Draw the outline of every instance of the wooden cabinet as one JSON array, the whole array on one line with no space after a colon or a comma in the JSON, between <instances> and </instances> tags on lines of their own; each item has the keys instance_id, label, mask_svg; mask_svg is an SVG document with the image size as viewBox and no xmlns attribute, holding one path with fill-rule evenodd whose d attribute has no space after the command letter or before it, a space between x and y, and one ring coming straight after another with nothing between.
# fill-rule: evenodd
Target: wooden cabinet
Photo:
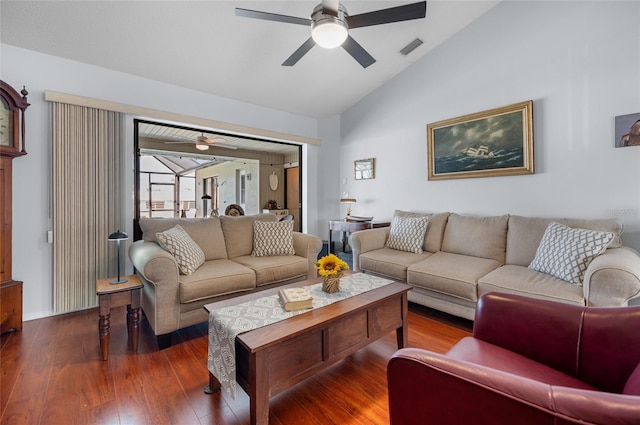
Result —
<instances>
[{"instance_id":1,"label":"wooden cabinet","mask_svg":"<svg viewBox=\"0 0 640 425\"><path fill-rule=\"evenodd\" d=\"M29 105L26 97L27 93L23 87L22 96L9 85L0 80L0 221L0 333L22 329L22 282L14 280L12 274L12 162L15 157L26 155L24 140L24 112Z\"/></svg>"},{"instance_id":2,"label":"wooden cabinet","mask_svg":"<svg viewBox=\"0 0 640 425\"><path fill-rule=\"evenodd\" d=\"M0 317L1 321L0 326L0 335L10 331L17 331L22 329L22 282L11 280L0 283Z\"/></svg>"},{"instance_id":3,"label":"wooden cabinet","mask_svg":"<svg viewBox=\"0 0 640 425\"><path fill-rule=\"evenodd\" d=\"M11 186L12 172L12 163L10 159L0 156L0 213L1 215L0 220L1 224L0 229L0 283L11 279L11 260L12 256L11 245L12 236L11 232L12 226L12 204L11 200L12 196Z\"/></svg>"}]
</instances>

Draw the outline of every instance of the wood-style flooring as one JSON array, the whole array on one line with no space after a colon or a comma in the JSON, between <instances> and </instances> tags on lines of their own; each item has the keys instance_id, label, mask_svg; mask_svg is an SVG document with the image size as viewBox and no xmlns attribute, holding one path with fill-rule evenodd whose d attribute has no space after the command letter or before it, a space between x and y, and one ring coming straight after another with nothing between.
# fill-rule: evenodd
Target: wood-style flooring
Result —
<instances>
[{"instance_id":1,"label":"wood-style flooring","mask_svg":"<svg viewBox=\"0 0 640 425\"><path fill-rule=\"evenodd\" d=\"M110 354L108 361L101 361L98 331L98 313L96 309L25 322L22 331L3 335L0 350L0 423L9 425L130 424L203 424L242 425L249 424L249 399L241 389L235 400L225 394L206 395L203 391L208 382L207 359L207 326L203 323L174 333L172 347L159 351L150 327L142 314L138 352L134 354L129 349L126 328L126 308L112 309ZM386 378L386 362L396 350L396 333L391 333L323 372L270 399L270 425L308 424L370 425L389 423ZM470 334L472 323L410 304L409 325L409 345L444 353L461 338Z\"/></svg>"}]
</instances>

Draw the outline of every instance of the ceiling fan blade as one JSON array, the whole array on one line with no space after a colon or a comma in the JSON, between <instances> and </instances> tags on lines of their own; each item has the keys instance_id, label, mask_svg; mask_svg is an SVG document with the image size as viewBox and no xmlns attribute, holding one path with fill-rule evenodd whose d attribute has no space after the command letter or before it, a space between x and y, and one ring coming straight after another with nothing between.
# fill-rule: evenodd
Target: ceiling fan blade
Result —
<instances>
[{"instance_id":1,"label":"ceiling fan blade","mask_svg":"<svg viewBox=\"0 0 640 425\"><path fill-rule=\"evenodd\" d=\"M303 25L310 26L312 21L308 18L301 18L292 16L276 14L271 13L252 10L240 8L236 8L235 11L236 16L239 16L251 18L280 22Z\"/></svg>"},{"instance_id":2,"label":"ceiling fan blade","mask_svg":"<svg viewBox=\"0 0 640 425\"><path fill-rule=\"evenodd\" d=\"M208 144L213 144L226 141L226 139L221 137L216 137L212 138L206 138L204 141Z\"/></svg>"},{"instance_id":3,"label":"ceiling fan blade","mask_svg":"<svg viewBox=\"0 0 640 425\"><path fill-rule=\"evenodd\" d=\"M366 68L376 62L376 60L359 44L349 35L342 45L343 48L357 61L358 61L363 68Z\"/></svg>"},{"instance_id":4,"label":"ceiling fan blade","mask_svg":"<svg viewBox=\"0 0 640 425\"><path fill-rule=\"evenodd\" d=\"M296 64L309 50L315 46L314 40L311 37L305 41L291 56L282 63L282 66L292 66Z\"/></svg>"},{"instance_id":5,"label":"ceiling fan blade","mask_svg":"<svg viewBox=\"0 0 640 425\"><path fill-rule=\"evenodd\" d=\"M211 147L216 147L228 149L235 150L239 149L238 148L238 147L221 143L210 144Z\"/></svg>"},{"instance_id":6,"label":"ceiling fan blade","mask_svg":"<svg viewBox=\"0 0 640 425\"><path fill-rule=\"evenodd\" d=\"M426 16L426 1L374 11L347 17L347 22L350 29L397 22L423 18Z\"/></svg>"}]
</instances>

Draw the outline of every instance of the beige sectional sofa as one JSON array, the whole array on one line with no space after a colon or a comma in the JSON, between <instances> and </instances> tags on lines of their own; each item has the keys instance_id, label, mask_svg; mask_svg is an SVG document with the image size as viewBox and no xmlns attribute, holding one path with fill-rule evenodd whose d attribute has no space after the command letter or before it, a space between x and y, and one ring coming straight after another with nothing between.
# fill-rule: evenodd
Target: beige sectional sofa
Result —
<instances>
[{"instance_id":1,"label":"beige sectional sofa","mask_svg":"<svg viewBox=\"0 0 640 425\"><path fill-rule=\"evenodd\" d=\"M396 211L394 217L417 217L428 216L428 226L421 253L407 252L384 247L391 228L381 228L355 232L350 236L354 270L378 275L406 282L414 288L409 294L410 301L468 319L473 320L477 301L482 293L496 291L583 305L598 306L624 306L633 298L640 297L640 257L636 251L621 245L622 225L615 219L592 220L536 218L513 215L491 216L466 216L453 213L441 213L427 214ZM615 235L605 251L593 259L587 268L581 283L571 283L548 274L533 270L528 267L533 261L546 229L552 221L574 228L611 232Z\"/></svg>"},{"instance_id":2,"label":"beige sectional sofa","mask_svg":"<svg viewBox=\"0 0 640 425\"><path fill-rule=\"evenodd\" d=\"M208 316L203 306L208 303L275 286L302 280L316 275L314 264L322 247L322 241L316 236L295 232L291 232L295 255L252 256L254 244L254 222L277 222L277 217L271 213L234 217L226 216L211 218L183 218L177 219L142 218L139 223L143 233L143 240L136 241L130 246L129 256L144 285L141 302L143 311L158 340L161 349L171 345L171 333L176 330L206 321ZM173 255L158 244L156 234L173 228L178 223L204 253L204 262L190 275L182 274Z\"/></svg>"}]
</instances>

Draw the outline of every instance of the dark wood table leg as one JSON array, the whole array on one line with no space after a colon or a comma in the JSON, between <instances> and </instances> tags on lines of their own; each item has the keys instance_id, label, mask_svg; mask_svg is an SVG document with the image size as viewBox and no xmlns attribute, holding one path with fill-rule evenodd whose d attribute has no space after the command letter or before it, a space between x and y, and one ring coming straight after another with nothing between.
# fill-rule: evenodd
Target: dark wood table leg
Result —
<instances>
[{"instance_id":1,"label":"dark wood table leg","mask_svg":"<svg viewBox=\"0 0 640 425\"><path fill-rule=\"evenodd\" d=\"M132 308L128 306L128 310L127 314L128 318L128 323L129 339L131 344L131 348L134 353L137 352L139 336L139 308Z\"/></svg>"},{"instance_id":2,"label":"dark wood table leg","mask_svg":"<svg viewBox=\"0 0 640 425\"><path fill-rule=\"evenodd\" d=\"M402 319L402 324L400 328L396 329L397 343L398 349L406 347L408 343L408 298L407 293L403 293L401 297L401 301L402 305L401 309Z\"/></svg>"},{"instance_id":3,"label":"dark wood table leg","mask_svg":"<svg viewBox=\"0 0 640 425\"><path fill-rule=\"evenodd\" d=\"M140 305L141 289L136 289L131 291L131 304L127 306L127 321L128 325L129 337L131 343L131 347L133 352L137 352L138 347L139 333L140 309Z\"/></svg>"},{"instance_id":4,"label":"dark wood table leg","mask_svg":"<svg viewBox=\"0 0 640 425\"><path fill-rule=\"evenodd\" d=\"M328 243L327 252L329 254L331 254L332 236L332 230L330 227L329 232L329 239Z\"/></svg>"},{"instance_id":5,"label":"dark wood table leg","mask_svg":"<svg viewBox=\"0 0 640 425\"><path fill-rule=\"evenodd\" d=\"M221 389L221 385L217 378L210 372L209 373L209 383L204 389L204 393L207 394L212 394L220 390Z\"/></svg>"},{"instance_id":6,"label":"dark wood table leg","mask_svg":"<svg viewBox=\"0 0 640 425\"><path fill-rule=\"evenodd\" d=\"M100 346L103 361L108 360L110 337L110 314L111 296L109 294L99 296L99 324Z\"/></svg>"},{"instance_id":7,"label":"dark wood table leg","mask_svg":"<svg viewBox=\"0 0 640 425\"><path fill-rule=\"evenodd\" d=\"M256 353L252 353L249 363L249 380L250 386L249 390L250 406L250 425L268 425L269 421L269 376L267 359L264 350Z\"/></svg>"}]
</instances>

